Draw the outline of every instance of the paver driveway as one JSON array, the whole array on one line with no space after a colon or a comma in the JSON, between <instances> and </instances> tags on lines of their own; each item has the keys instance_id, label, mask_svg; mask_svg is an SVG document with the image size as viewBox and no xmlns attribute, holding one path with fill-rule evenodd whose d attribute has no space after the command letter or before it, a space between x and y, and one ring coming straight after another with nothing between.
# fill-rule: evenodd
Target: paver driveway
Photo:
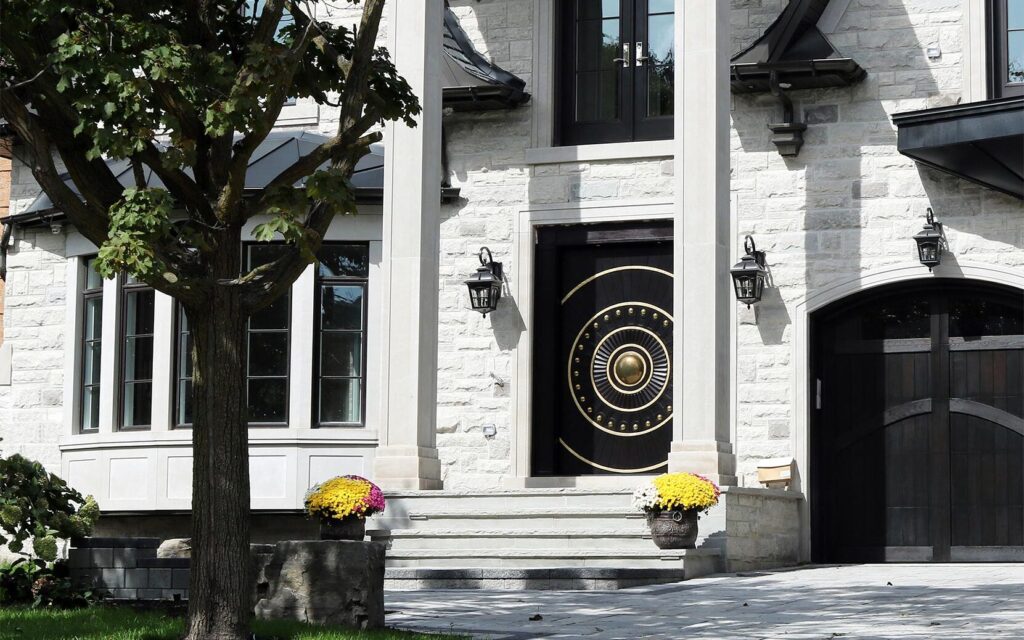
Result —
<instances>
[{"instance_id":1,"label":"paver driveway","mask_svg":"<svg viewBox=\"0 0 1024 640\"><path fill-rule=\"evenodd\" d=\"M805 568L794 570L709 577L676 584L602 592L449 591L387 592L388 625L409 629L467 633L475 637L508 640L532 638L904 638L1024 638L1024 564L975 564L971 565L873 565Z\"/></svg>"}]
</instances>

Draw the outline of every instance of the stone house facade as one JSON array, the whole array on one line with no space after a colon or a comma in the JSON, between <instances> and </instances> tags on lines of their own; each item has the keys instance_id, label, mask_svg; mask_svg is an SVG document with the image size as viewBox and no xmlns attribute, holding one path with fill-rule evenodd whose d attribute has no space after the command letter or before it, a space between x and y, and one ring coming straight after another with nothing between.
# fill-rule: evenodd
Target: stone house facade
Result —
<instances>
[{"instance_id":1,"label":"stone house facade","mask_svg":"<svg viewBox=\"0 0 1024 640\"><path fill-rule=\"evenodd\" d=\"M468 498L490 489L528 506L542 503L548 490L619 494L653 471L693 470L734 488L736 514L757 504L760 516L712 515L736 549L757 547L759 520L789 535L772 560L871 558L949 559L960 548L1024 548L1024 520L997 536L953 531L951 539L920 537L921 523L942 517L914 474L940 474L946 502L997 504L985 518L1024 518L1024 484L996 499L958 492L957 473L994 455L1004 476L1016 479L1024 459L1021 305L1024 295L1024 185L1009 189L963 150L971 146L1020 176L1024 132L998 130L1002 148L960 139L908 156L913 129L1001 110L1024 123L1020 78L999 76L1024 50L1013 49L1024 10L1016 0L733 0L730 8L709 2L563 2L552 0L452 0L450 9L475 51L524 83L530 101L511 108L476 110L453 107L439 85L440 26L445 7L433 0L423 10L389 15L385 30L400 69L424 97L425 115L415 131L389 126L383 152L383 201L333 225L329 241L362 246L368 268L354 278L365 295L359 411L343 429L318 428L314 346L320 338L314 302L325 282L312 267L292 289L286 417L276 429L252 429L255 510L296 514L307 486L337 473L363 473L414 505L428 489ZM71 229L19 219L39 195L29 170L14 162L11 213L18 224L7 250L5 338L11 349L10 385L0 387L2 450L32 456L98 497L106 512L170 517L188 510L189 434L176 423L176 315L173 300L155 296L152 421L147 430L125 430L118 422L119 282L102 283L104 329L97 430L81 433L83 268L93 249ZM643 385L661 385L648 405L596 405L588 392L633 398L622 347L646 341L585 343L583 326L618 306L627 315L664 312L664 325L626 324L611 331L639 331L659 346L637 347ZM865 548L845 543L842 515L824 505L851 496L844 459L876 474L873 522L909 513L907 522L883 527ZM764 252L771 277L757 305L737 304L727 272L743 255L746 235ZM488 316L470 308L466 284L483 246L504 266L504 296ZM280 132L332 132L332 109L302 102L284 110ZM915 241L929 208L943 225L946 247L933 271L921 264ZM784 497L760 488L758 466L792 463L791 491ZM588 388L573 386L575 348L599 361ZM610 108L600 90L635 91L646 91L646 116L625 100ZM972 425L996 444L957 450L957 438ZM920 467L942 440L953 462L940 469ZM675 97L652 116L653 95L667 76ZM604 44L589 52L586 28L595 20L604 26ZM975 333L941 323L974 309ZM432 203L431 183L459 190L457 197ZM574 292L597 286L606 287L575 308ZM588 52L605 61L593 68L569 63ZM945 388L924 361L951 368ZM648 66L669 74L637 71L644 41ZM832 48L821 58L799 56L814 46ZM337 9L328 19L351 22L350 9ZM866 405L887 417L856 415ZM629 279L599 279L615 269ZM436 566L436 558L399 566Z\"/></svg>"}]
</instances>

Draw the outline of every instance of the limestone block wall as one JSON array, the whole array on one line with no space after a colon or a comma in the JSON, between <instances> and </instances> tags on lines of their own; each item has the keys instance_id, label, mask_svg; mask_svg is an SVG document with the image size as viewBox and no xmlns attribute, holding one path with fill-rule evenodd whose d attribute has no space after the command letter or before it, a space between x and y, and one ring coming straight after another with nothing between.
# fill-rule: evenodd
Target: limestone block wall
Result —
<instances>
[{"instance_id":1,"label":"limestone block wall","mask_svg":"<svg viewBox=\"0 0 1024 640\"><path fill-rule=\"evenodd\" d=\"M4 340L11 353L11 377L9 385L0 385L0 446L4 455L18 453L41 462L52 472L60 472L60 454L57 444L63 433L63 402L66 262L64 258L64 234L53 235L49 229L27 231L20 228L12 240L8 255L8 266L5 293Z\"/></svg>"},{"instance_id":2,"label":"limestone block wall","mask_svg":"<svg viewBox=\"0 0 1024 640\"><path fill-rule=\"evenodd\" d=\"M1015 199L918 165L897 151L897 132L890 119L891 114L967 101L965 18L962 0L852 0L830 39L840 51L867 69L867 79L852 88L793 92L797 111L809 125L805 145L797 158L783 159L771 143L767 123L781 119L781 106L769 96L736 96L734 100L732 143L732 186L739 243L744 234L754 234L759 248L767 252L775 286L753 312L739 309L737 388L737 448L741 475L748 486L756 486L754 475L759 459L793 455L795 412L794 370L803 365L794 361L794 307L808 296L889 265L916 264L912 235L921 229L928 206L945 225L952 255L945 256L946 275L956 275L958 264L967 262L1010 267L1024 266L1024 206ZM734 1L732 20L737 47L753 40L786 3L773 0ZM930 60L925 49L938 44L942 56ZM921 278L929 272L920 266Z\"/></svg>"},{"instance_id":3,"label":"limestone block wall","mask_svg":"<svg viewBox=\"0 0 1024 640\"><path fill-rule=\"evenodd\" d=\"M520 270L513 251L513 232L519 212L539 204L671 198L673 191L672 162L669 158L528 164L525 150L542 144L532 134L539 107L536 99L517 110L448 115L444 118L452 185L461 189L461 200L442 208L441 222L438 424L438 445L446 488L483 488L494 484L497 476L515 475L510 462L514 428L529 428L525 425L512 426L510 385L512 351L525 325L514 297L506 295L498 311L485 317L470 310L464 280L474 271L479 248L486 245L504 265L507 281L513 286ZM485 0L479 3L462 0L451 3L464 28L480 51L527 82L527 90L538 96L534 81L539 62L534 60L534 0ZM482 435L484 425L495 425L498 434L489 440Z\"/></svg>"}]
</instances>

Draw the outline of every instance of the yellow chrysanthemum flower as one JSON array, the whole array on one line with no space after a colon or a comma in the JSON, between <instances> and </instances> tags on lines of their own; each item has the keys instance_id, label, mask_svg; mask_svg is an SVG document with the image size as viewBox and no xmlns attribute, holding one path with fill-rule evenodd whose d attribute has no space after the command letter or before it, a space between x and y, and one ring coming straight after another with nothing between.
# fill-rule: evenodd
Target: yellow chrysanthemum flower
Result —
<instances>
[{"instance_id":1,"label":"yellow chrysanthemum flower","mask_svg":"<svg viewBox=\"0 0 1024 640\"><path fill-rule=\"evenodd\" d=\"M699 475L688 473L669 473L655 477L652 482L657 490L659 498L656 507L660 510L671 510L675 509L705 511L717 504L720 492L719 488L711 481Z\"/></svg>"}]
</instances>

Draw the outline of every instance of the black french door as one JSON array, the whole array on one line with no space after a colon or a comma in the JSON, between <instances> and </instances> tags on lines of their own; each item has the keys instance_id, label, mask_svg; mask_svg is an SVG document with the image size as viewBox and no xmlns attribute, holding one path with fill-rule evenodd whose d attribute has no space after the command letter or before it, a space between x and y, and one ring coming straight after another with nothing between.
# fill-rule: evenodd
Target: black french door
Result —
<instances>
[{"instance_id":1,"label":"black french door","mask_svg":"<svg viewBox=\"0 0 1024 640\"><path fill-rule=\"evenodd\" d=\"M665 139L673 136L673 81L675 60L674 37L674 0L560 0L559 5L559 27L558 92L560 117L557 129L559 143L567 145Z\"/></svg>"},{"instance_id":2,"label":"black french door","mask_svg":"<svg viewBox=\"0 0 1024 640\"><path fill-rule=\"evenodd\" d=\"M828 562L1009 560L1024 558L1024 292L942 280L923 285L899 287L845 302L816 314L813 322L811 468L815 560Z\"/></svg>"}]
</instances>

